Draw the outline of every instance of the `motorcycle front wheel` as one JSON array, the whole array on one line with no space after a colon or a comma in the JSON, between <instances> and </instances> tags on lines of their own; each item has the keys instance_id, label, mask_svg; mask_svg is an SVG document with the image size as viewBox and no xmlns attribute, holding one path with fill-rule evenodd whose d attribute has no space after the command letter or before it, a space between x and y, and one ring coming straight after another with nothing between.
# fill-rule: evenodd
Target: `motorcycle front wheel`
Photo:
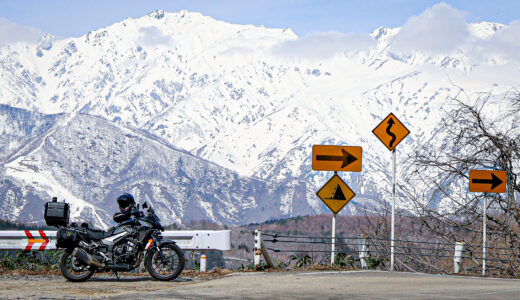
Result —
<instances>
[{"instance_id":1,"label":"motorcycle front wheel","mask_svg":"<svg viewBox=\"0 0 520 300\"><path fill-rule=\"evenodd\" d=\"M151 248L146 255L145 264L148 273L154 278L158 280L165 281L172 280L178 277L184 268L184 256L180 248L174 243L167 242L160 245L158 251L156 247Z\"/></svg>"},{"instance_id":2,"label":"motorcycle front wheel","mask_svg":"<svg viewBox=\"0 0 520 300\"><path fill-rule=\"evenodd\" d=\"M70 281L74 282L78 282L85 281L91 278L95 272L95 268L87 265L78 260L77 258L72 255L73 249L68 249L63 252L61 257L59 266L62 273L65 278Z\"/></svg>"}]
</instances>

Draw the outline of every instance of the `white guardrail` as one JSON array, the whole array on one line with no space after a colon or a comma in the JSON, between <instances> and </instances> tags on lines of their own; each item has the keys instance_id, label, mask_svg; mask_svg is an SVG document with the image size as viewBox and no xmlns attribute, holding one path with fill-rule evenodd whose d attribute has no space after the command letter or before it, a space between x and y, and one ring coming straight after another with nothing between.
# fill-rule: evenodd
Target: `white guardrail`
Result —
<instances>
[{"instance_id":1,"label":"white guardrail","mask_svg":"<svg viewBox=\"0 0 520 300\"><path fill-rule=\"evenodd\" d=\"M225 230L216 231L212 230L196 230L192 231L180 230L178 231L164 231L161 235L165 238L175 241L180 248L184 250L190 250L202 252L206 250L223 250L221 251L231 250L231 230ZM0 230L0 250L23 250L27 251L32 250L56 250L56 231L48 230Z\"/></svg>"}]
</instances>

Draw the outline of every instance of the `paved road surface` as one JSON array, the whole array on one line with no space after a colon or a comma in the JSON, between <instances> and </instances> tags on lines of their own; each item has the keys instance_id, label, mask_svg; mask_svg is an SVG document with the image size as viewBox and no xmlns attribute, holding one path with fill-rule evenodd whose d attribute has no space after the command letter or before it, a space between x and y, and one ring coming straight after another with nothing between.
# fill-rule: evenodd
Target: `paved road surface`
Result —
<instances>
[{"instance_id":1,"label":"paved road surface","mask_svg":"<svg viewBox=\"0 0 520 300\"><path fill-rule=\"evenodd\" d=\"M127 279L120 282L104 278L79 284L69 283L59 278L0 279L0 298L32 297L61 298L83 298L138 299L283 299L293 298L304 299L520 299L520 280L515 280L432 275L408 273L393 273L377 271L358 271L356 272L281 272L259 273L234 273L219 279L203 280L182 278L173 282L162 282L152 281L147 278Z\"/></svg>"}]
</instances>

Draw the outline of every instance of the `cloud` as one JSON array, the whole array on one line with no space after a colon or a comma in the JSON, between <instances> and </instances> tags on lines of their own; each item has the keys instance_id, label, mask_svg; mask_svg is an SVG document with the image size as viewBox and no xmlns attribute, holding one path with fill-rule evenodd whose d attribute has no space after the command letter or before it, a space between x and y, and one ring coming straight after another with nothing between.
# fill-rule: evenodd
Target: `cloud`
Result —
<instances>
[{"instance_id":1,"label":"cloud","mask_svg":"<svg viewBox=\"0 0 520 300\"><path fill-rule=\"evenodd\" d=\"M478 42L474 48L477 50L481 59L488 59L494 56L499 58L502 60L509 60L520 61L520 21L512 21L507 28L497 32L488 39Z\"/></svg>"},{"instance_id":2,"label":"cloud","mask_svg":"<svg viewBox=\"0 0 520 300\"><path fill-rule=\"evenodd\" d=\"M451 52L464 43L469 36L469 32L465 21L464 14L446 3L442 2L427 9L418 16L410 17L392 42L391 49L406 54L416 51L420 51L432 54L445 54Z\"/></svg>"},{"instance_id":3,"label":"cloud","mask_svg":"<svg viewBox=\"0 0 520 300\"><path fill-rule=\"evenodd\" d=\"M376 42L374 39L367 34L358 34L352 33L346 34L332 31L334 32L318 33L313 33L301 38L294 40L286 41L276 45L272 49L273 54L288 57L292 57L296 56L305 58L316 59L323 59L328 58L338 53L351 52L357 52L368 49L374 46Z\"/></svg>"},{"instance_id":4,"label":"cloud","mask_svg":"<svg viewBox=\"0 0 520 300\"><path fill-rule=\"evenodd\" d=\"M166 35L158 28L154 26L149 26L151 27L146 27L140 28L139 33L139 37L138 42L145 46L156 46L163 45L167 46L171 45L172 40L170 36Z\"/></svg>"},{"instance_id":5,"label":"cloud","mask_svg":"<svg viewBox=\"0 0 520 300\"><path fill-rule=\"evenodd\" d=\"M22 26L3 18L0 18L0 45L11 44L19 42L37 43L40 38L42 37L43 33L41 30L31 27Z\"/></svg>"}]
</instances>

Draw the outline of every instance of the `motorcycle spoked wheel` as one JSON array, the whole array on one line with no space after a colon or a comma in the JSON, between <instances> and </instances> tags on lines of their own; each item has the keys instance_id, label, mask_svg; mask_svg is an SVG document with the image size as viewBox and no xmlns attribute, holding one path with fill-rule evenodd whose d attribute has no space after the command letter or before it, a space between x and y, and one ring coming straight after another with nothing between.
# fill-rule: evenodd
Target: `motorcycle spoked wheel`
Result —
<instances>
[{"instance_id":1,"label":"motorcycle spoked wheel","mask_svg":"<svg viewBox=\"0 0 520 300\"><path fill-rule=\"evenodd\" d=\"M73 249L68 249L63 252L61 257L59 266L63 276L68 280L74 282L81 282L90 279L95 272L95 268L87 265L83 263L73 256L72 255Z\"/></svg>"},{"instance_id":2,"label":"motorcycle spoked wheel","mask_svg":"<svg viewBox=\"0 0 520 300\"><path fill-rule=\"evenodd\" d=\"M174 243L164 243L159 246L160 254L156 247L149 250L145 259L145 265L148 272L155 279L163 281L168 281L177 278L184 269L184 256L180 248ZM161 257L160 253L162 253L162 257Z\"/></svg>"}]
</instances>

